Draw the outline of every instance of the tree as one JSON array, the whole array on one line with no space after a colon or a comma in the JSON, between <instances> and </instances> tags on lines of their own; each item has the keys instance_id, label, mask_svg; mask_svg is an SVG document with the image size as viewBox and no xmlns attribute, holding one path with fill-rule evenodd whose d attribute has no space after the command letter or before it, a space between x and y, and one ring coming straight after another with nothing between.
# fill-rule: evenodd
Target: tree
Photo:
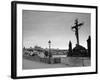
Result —
<instances>
[{"instance_id":1,"label":"tree","mask_svg":"<svg viewBox=\"0 0 100 80\"><path fill-rule=\"evenodd\" d=\"M48 55L48 51L45 51L44 53L47 58Z\"/></svg>"},{"instance_id":2,"label":"tree","mask_svg":"<svg viewBox=\"0 0 100 80\"><path fill-rule=\"evenodd\" d=\"M88 52L88 56L91 57L91 37L89 36L87 40L87 44Z\"/></svg>"},{"instance_id":3,"label":"tree","mask_svg":"<svg viewBox=\"0 0 100 80\"><path fill-rule=\"evenodd\" d=\"M69 51L72 52L72 44L70 40L69 43Z\"/></svg>"},{"instance_id":4,"label":"tree","mask_svg":"<svg viewBox=\"0 0 100 80\"><path fill-rule=\"evenodd\" d=\"M72 44L70 40L69 43L69 49L68 56L71 56L72 52Z\"/></svg>"}]
</instances>

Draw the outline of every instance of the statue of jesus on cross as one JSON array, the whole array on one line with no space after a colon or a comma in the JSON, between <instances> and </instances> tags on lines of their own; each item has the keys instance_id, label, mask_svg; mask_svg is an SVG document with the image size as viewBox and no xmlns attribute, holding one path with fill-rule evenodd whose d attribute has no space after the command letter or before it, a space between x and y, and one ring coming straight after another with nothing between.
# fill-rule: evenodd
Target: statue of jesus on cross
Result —
<instances>
[{"instance_id":1,"label":"statue of jesus on cross","mask_svg":"<svg viewBox=\"0 0 100 80\"><path fill-rule=\"evenodd\" d=\"M76 25L72 26L72 30L76 33L75 34L77 41L77 45L79 45L79 35L78 30L81 28L79 27L83 25L83 23L79 23L78 20L78 19L75 20L75 24Z\"/></svg>"}]
</instances>

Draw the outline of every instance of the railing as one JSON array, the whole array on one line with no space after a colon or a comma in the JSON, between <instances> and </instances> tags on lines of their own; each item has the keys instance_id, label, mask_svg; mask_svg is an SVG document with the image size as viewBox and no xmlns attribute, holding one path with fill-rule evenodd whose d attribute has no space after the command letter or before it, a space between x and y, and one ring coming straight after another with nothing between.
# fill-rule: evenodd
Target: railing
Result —
<instances>
[{"instance_id":1,"label":"railing","mask_svg":"<svg viewBox=\"0 0 100 80\"><path fill-rule=\"evenodd\" d=\"M61 63L61 59L59 58L45 58L47 57L43 58L42 58L36 55L34 56L29 56L23 55L24 59L28 59L28 60L40 62L53 64L56 63Z\"/></svg>"}]
</instances>

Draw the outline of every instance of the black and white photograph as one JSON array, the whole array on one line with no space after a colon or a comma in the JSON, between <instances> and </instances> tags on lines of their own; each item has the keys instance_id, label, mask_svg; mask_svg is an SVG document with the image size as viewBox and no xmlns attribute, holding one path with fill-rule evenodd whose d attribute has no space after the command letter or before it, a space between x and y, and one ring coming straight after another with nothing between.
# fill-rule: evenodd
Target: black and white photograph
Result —
<instances>
[{"instance_id":1,"label":"black and white photograph","mask_svg":"<svg viewBox=\"0 0 100 80\"><path fill-rule=\"evenodd\" d=\"M65 12L59 12L41 11L27 10L23 10L22 15L22 25L23 49L23 69L33 69L46 68L50 68L69 67L78 67L91 66L91 33L90 28L91 30L91 24L90 19L91 14L87 13L83 13Z\"/></svg>"},{"instance_id":2,"label":"black and white photograph","mask_svg":"<svg viewBox=\"0 0 100 80\"><path fill-rule=\"evenodd\" d=\"M16 1L12 3L13 8L12 9L12 14L15 16L12 16L13 38L13 42L17 45L13 45L13 49L12 58L13 59L12 63L13 63L12 67L13 67L12 71L12 75L14 78L19 77L19 78L30 77L41 77L52 76L56 75L57 76L64 75L85 74L97 73L97 46L96 37L97 39L97 32L96 34L97 28L97 8L96 6L76 5L54 4L44 3L20 2L16 2Z\"/></svg>"}]
</instances>

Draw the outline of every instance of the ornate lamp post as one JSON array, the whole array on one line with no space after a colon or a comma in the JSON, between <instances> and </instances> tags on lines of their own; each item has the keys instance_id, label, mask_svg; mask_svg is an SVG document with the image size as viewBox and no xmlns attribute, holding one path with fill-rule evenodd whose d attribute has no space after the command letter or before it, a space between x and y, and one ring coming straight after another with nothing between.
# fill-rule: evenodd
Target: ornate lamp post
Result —
<instances>
[{"instance_id":1,"label":"ornate lamp post","mask_svg":"<svg viewBox=\"0 0 100 80\"><path fill-rule=\"evenodd\" d=\"M49 47L49 63L51 63L50 59L51 55L51 41L50 40L48 41Z\"/></svg>"}]
</instances>

